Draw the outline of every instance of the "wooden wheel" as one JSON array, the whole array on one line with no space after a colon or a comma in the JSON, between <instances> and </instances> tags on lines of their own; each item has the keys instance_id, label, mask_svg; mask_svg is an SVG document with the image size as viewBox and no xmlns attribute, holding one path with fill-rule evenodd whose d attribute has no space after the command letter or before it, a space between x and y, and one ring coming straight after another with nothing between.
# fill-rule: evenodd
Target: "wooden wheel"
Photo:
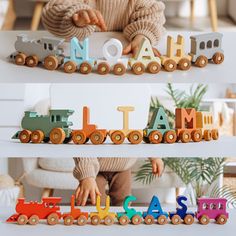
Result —
<instances>
[{"instance_id":1,"label":"wooden wheel","mask_svg":"<svg viewBox=\"0 0 236 236\"><path fill-rule=\"evenodd\" d=\"M142 222L142 218L138 215L134 215L131 220L132 224L137 225L138 225Z\"/></svg>"},{"instance_id":2,"label":"wooden wheel","mask_svg":"<svg viewBox=\"0 0 236 236\"><path fill-rule=\"evenodd\" d=\"M36 215L32 215L29 219L28 223L31 225L37 225L39 222L39 217Z\"/></svg>"},{"instance_id":3,"label":"wooden wheel","mask_svg":"<svg viewBox=\"0 0 236 236\"><path fill-rule=\"evenodd\" d=\"M164 142L171 144L171 143L175 143L177 138L176 132L174 130L170 130L164 133Z\"/></svg>"},{"instance_id":4,"label":"wooden wheel","mask_svg":"<svg viewBox=\"0 0 236 236\"><path fill-rule=\"evenodd\" d=\"M164 69L169 72L172 72L176 70L177 66L176 62L174 60L170 59L169 59L165 61L164 65Z\"/></svg>"},{"instance_id":5,"label":"wooden wheel","mask_svg":"<svg viewBox=\"0 0 236 236\"><path fill-rule=\"evenodd\" d=\"M52 213L47 217L47 221L48 225L54 225L58 224L59 220L59 217L56 213Z\"/></svg>"},{"instance_id":6,"label":"wooden wheel","mask_svg":"<svg viewBox=\"0 0 236 236\"><path fill-rule=\"evenodd\" d=\"M65 217L64 220L64 225L69 226L73 224L74 223L74 219L73 216L69 215Z\"/></svg>"},{"instance_id":7,"label":"wooden wheel","mask_svg":"<svg viewBox=\"0 0 236 236\"><path fill-rule=\"evenodd\" d=\"M59 64L58 59L54 56L47 56L44 60L44 67L49 70L56 70Z\"/></svg>"},{"instance_id":8,"label":"wooden wheel","mask_svg":"<svg viewBox=\"0 0 236 236\"><path fill-rule=\"evenodd\" d=\"M202 139L202 133L201 129L197 129L199 130L193 130L191 133L191 137L194 142L200 142Z\"/></svg>"},{"instance_id":9,"label":"wooden wheel","mask_svg":"<svg viewBox=\"0 0 236 236\"><path fill-rule=\"evenodd\" d=\"M180 70L189 70L191 66L191 61L190 60L186 58L182 58L179 62L178 67Z\"/></svg>"},{"instance_id":10,"label":"wooden wheel","mask_svg":"<svg viewBox=\"0 0 236 236\"><path fill-rule=\"evenodd\" d=\"M217 217L216 222L217 224L224 225L227 221L227 217L225 215L221 214L221 215Z\"/></svg>"},{"instance_id":11,"label":"wooden wheel","mask_svg":"<svg viewBox=\"0 0 236 236\"><path fill-rule=\"evenodd\" d=\"M212 135L211 130L204 130L203 136L205 141L210 141L212 139Z\"/></svg>"},{"instance_id":12,"label":"wooden wheel","mask_svg":"<svg viewBox=\"0 0 236 236\"><path fill-rule=\"evenodd\" d=\"M97 70L100 75L105 75L109 73L110 72L110 68L109 64L105 62L102 62L98 64Z\"/></svg>"},{"instance_id":13,"label":"wooden wheel","mask_svg":"<svg viewBox=\"0 0 236 236\"><path fill-rule=\"evenodd\" d=\"M206 66L207 66L208 62L208 60L206 56L201 55L201 56L198 57L195 63L196 66L202 68Z\"/></svg>"},{"instance_id":14,"label":"wooden wheel","mask_svg":"<svg viewBox=\"0 0 236 236\"><path fill-rule=\"evenodd\" d=\"M34 143L41 143L44 139L44 135L43 131L39 130L34 130L31 135L31 141Z\"/></svg>"},{"instance_id":15,"label":"wooden wheel","mask_svg":"<svg viewBox=\"0 0 236 236\"><path fill-rule=\"evenodd\" d=\"M133 64L132 69L132 70L134 74L139 75L143 74L145 72L145 68L144 64L140 62L137 62Z\"/></svg>"},{"instance_id":16,"label":"wooden wheel","mask_svg":"<svg viewBox=\"0 0 236 236\"><path fill-rule=\"evenodd\" d=\"M167 223L167 219L166 216L162 215L158 217L157 222L158 224L163 225Z\"/></svg>"},{"instance_id":17,"label":"wooden wheel","mask_svg":"<svg viewBox=\"0 0 236 236\"><path fill-rule=\"evenodd\" d=\"M149 137L150 143L157 144L161 143L162 141L163 136L161 132L156 130L157 131L152 131L149 135Z\"/></svg>"},{"instance_id":18,"label":"wooden wheel","mask_svg":"<svg viewBox=\"0 0 236 236\"><path fill-rule=\"evenodd\" d=\"M81 130L76 130L72 132L72 139L75 144L83 144L85 143L87 138L85 132Z\"/></svg>"},{"instance_id":19,"label":"wooden wheel","mask_svg":"<svg viewBox=\"0 0 236 236\"><path fill-rule=\"evenodd\" d=\"M121 63L118 63L114 65L113 71L115 75L121 75L125 74L126 70L125 66Z\"/></svg>"},{"instance_id":20,"label":"wooden wheel","mask_svg":"<svg viewBox=\"0 0 236 236\"><path fill-rule=\"evenodd\" d=\"M87 62L82 62L84 63L81 63L79 70L81 74L87 74L91 73L92 69L92 68L91 64Z\"/></svg>"},{"instance_id":21,"label":"wooden wheel","mask_svg":"<svg viewBox=\"0 0 236 236\"><path fill-rule=\"evenodd\" d=\"M80 226L84 226L87 222L87 218L83 215L82 215L78 217L77 224Z\"/></svg>"},{"instance_id":22,"label":"wooden wheel","mask_svg":"<svg viewBox=\"0 0 236 236\"><path fill-rule=\"evenodd\" d=\"M29 143L31 139L31 131L29 130L22 130L19 135L19 140L20 138L21 143Z\"/></svg>"},{"instance_id":23,"label":"wooden wheel","mask_svg":"<svg viewBox=\"0 0 236 236\"><path fill-rule=\"evenodd\" d=\"M104 224L110 226L110 225L114 224L114 218L113 217L108 215L109 216L106 216L104 220Z\"/></svg>"},{"instance_id":24,"label":"wooden wheel","mask_svg":"<svg viewBox=\"0 0 236 236\"><path fill-rule=\"evenodd\" d=\"M138 132L140 131L135 130L131 132L130 133L128 136L128 141L132 144L139 144L142 140L142 133Z\"/></svg>"},{"instance_id":25,"label":"wooden wheel","mask_svg":"<svg viewBox=\"0 0 236 236\"><path fill-rule=\"evenodd\" d=\"M18 53L15 57L15 64L20 65L24 65L26 60L26 55L23 53Z\"/></svg>"},{"instance_id":26,"label":"wooden wheel","mask_svg":"<svg viewBox=\"0 0 236 236\"><path fill-rule=\"evenodd\" d=\"M148 71L153 74L157 74L161 69L161 67L159 63L155 61L151 62L150 62L147 67Z\"/></svg>"},{"instance_id":27,"label":"wooden wheel","mask_svg":"<svg viewBox=\"0 0 236 236\"><path fill-rule=\"evenodd\" d=\"M29 67L34 67L38 65L38 57L35 55L30 56L26 57L26 65Z\"/></svg>"},{"instance_id":28,"label":"wooden wheel","mask_svg":"<svg viewBox=\"0 0 236 236\"><path fill-rule=\"evenodd\" d=\"M105 138L103 133L101 131L97 130L95 131L90 135L90 139L92 143L96 145L98 144L102 144L104 142L104 138Z\"/></svg>"},{"instance_id":29,"label":"wooden wheel","mask_svg":"<svg viewBox=\"0 0 236 236\"><path fill-rule=\"evenodd\" d=\"M120 217L119 220L120 225L127 225L128 224L130 220L129 219L126 215L124 215Z\"/></svg>"},{"instance_id":30,"label":"wooden wheel","mask_svg":"<svg viewBox=\"0 0 236 236\"><path fill-rule=\"evenodd\" d=\"M151 215L147 215L144 220L145 224L150 225L154 223L154 217Z\"/></svg>"},{"instance_id":31,"label":"wooden wheel","mask_svg":"<svg viewBox=\"0 0 236 236\"><path fill-rule=\"evenodd\" d=\"M199 219L200 224L205 225L207 225L210 221L209 217L206 215L202 215Z\"/></svg>"},{"instance_id":32,"label":"wooden wheel","mask_svg":"<svg viewBox=\"0 0 236 236\"><path fill-rule=\"evenodd\" d=\"M191 215L186 215L184 218L184 222L186 225L190 225L193 224L194 220L194 217Z\"/></svg>"},{"instance_id":33,"label":"wooden wheel","mask_svg":"<svg viewBox=\"0 0 236 236\"><path fill-rule=\"evenodd\" d=\"M187 143L191 141L191 135L189 131L187 130L182 130L179 135L179 137L182 143Z\"/></svg>"},{"instance_id":34,"label":"wooden wheel","mask_svg":"<svg viewBox=\"0 0 236 236\"><path fill-rule=\"evenodd\" d=\"M99 225L101 221L100 217L96 215L94 216L92 216L91 219L91 224L94 225Z\"/></svg>"},{"instance_id":35,"label":"wooden wheel","mask_svg":"<svg viewBox=\"0 0 236 236\"><path fill-rule=\"evenodd\" d=\"M54 144L62 144L64 142L66 135L65 136L65 131L61 128L53 128L50 133L50 141Z\"/></svg>"},{"instance_id":36,"label":"wooden wheel","mask_svg":"<svg viewBox=\"0 0 236 236\"><path fill-rule=\"evenodd\" d=\"M216 53L215 53L212 59L215 64L219 64L223 63L224 59L224 54L219 52L218 52Z\"/></svg>"},{"instance_id":37,"label":"wooden wheel","mask_svg":"<svg viewBox=\"0 0 236 236\"><path fill-rule=\"evenodd\" d=\"M77 67L76 63L72 61L67 61L64 65L63 67L65 72L68 73L74 73L76 71Z\"/></svg>"},{"instance_id":38,"label":"wooden wheel","mask_svg":"<svg viewBox=\"0 0 236 236\"><path fill-rule=\"evenodd\" d=\"M176 215L172 216L171 220L172 224L177 225L181 223L181 219L179 215Z\"/></svg>"},{"instance_id":39,"label":"wooden wheel","mask_svg":"<svg viewBox=\"0 0 236 236\"><path fill-rule=\"evenodd\" d=\"M219 137L219 133L217 129L213 129L212 132L212 136L213 140L218 140Z\"/></svg>"},{"instance_id":40,"label":"wooden wheel","mask_svg":"<svg viewBox=\"0 0 236 236\"><path fill-rule=\"evenodd\" d=\"M122 144L124 142L125 138L125 136L123 132L118 130L116 131L114 131L111 135L111 141L115 144Z\"/></svg>"},{"instance_id":41,"label":"wooden wheel","mask_svg":"<svg viewBox=\"0 0 236 236\"><path fill-rule=\"evenodd\" d=\"M17 223L20 225L26 225L28 221L28 217L25 215L20 215L17 220Z\"/></svg>"}]
</instances>

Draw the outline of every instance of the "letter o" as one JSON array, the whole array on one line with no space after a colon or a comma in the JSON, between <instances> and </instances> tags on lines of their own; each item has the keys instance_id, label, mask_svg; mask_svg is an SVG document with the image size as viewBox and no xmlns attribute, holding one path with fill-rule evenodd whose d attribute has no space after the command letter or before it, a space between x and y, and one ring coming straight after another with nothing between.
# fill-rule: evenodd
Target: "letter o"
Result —
<instances>
[{"instance_id":1,"label":"letter o","mask_svg":"<svg viewBox=\"0 0 236 236\"><path fill-rule=\"evenodd\" d=\"M121 43L118 39L113 38L109 40L104 43L103 48L103 55L107 61L115 61L119 59L122 55L123 47ZM109 48L111 47L115 47L116 49L116 51L114 55L113 55L109 52Z\"/></svg>"}]
</instances>

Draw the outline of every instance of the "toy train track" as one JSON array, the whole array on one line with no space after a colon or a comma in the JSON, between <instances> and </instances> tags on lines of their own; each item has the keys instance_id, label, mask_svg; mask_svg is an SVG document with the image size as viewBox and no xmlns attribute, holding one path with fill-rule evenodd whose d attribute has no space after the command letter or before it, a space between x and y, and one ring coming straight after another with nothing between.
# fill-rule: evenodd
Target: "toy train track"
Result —
<instances>
[{"instance_id":1,"label":"toy train track","mask_svg":"<svg viewBox=\"0 0 236 236\"><path fill-rule=\"evenodd\" d=\"M116 109L123 113L123 129L117 130L98 129L97 125L90 123L89 108L85 106L83 109L83 124L82 129L73 129L69 128L74 124L68 118L75 112L72 110L50 110L48 115L43 116L36 113L37 112L26 111L21 123L22 129L11 138L18 139L23 143L42 143L42 142L46 143L50 142L54 144L59 144L72 142L75 144L85 144L90 140L95 145L104 143L109 135L111 142L118 145L121 144L127 139L131 144L138 144L142 142L154 144L165 143L169 144L181 141L181 142L186 143L191 141L195 142L215 140L219 138L218 130L214 127L213 116L211 112L199 112L192 108L177 108L175 112L175 129L171 129L169 124L167 115L162 107L156 108L153 113L150 122L145 129L129 129L129 112L134 111L134 107L128 106L120 106Z\"/></svg>"},{"instance_id":2,"label":"toy train track","mask_svg":"<svg viewBox=\"0 0 236 236\"><path fill-rule=\"evenodd\" d=\"M224 60L224 53L222 49L222 39L223 35L219 33L209 33L189 37L191 42L191 49L189 54L186 54L184 50L184 37L179 34L175 43L172 36L167 36L167 54L160 57L156 57L153 52L152 47L148 39L144 38L136 55L132 58L122 57L123 46L119 40L113 38L104 43L103 48L103 58L91 58L89 55L89 41L87 37L83 42L79 42L76 37L72 38L70 42L70 51L69 56L66 56L62 47L64 40L55 38L45 37L38 40L30 40L27 35L18 35L15 44L15 50L17 51L9 56L17 65L26 65L29 67L34 67L41 63L47 70L55 70L61 67L65 73L73 73L78 71L82 74L90 74L93 70L102 75L105 75L112 71L116 75L124 75L129 68L135 75L140 75L146 72L153 74L157 74L162 68L166 71L171 72L175 71L177 68L181 70L186 70L190 69L192 63L196 66L202 68L206 66L210 60L215 64L221 64ZM117 51L113 54L110 54L109 47L115 47Z\"/></svg>"},{"instance_id":3,"label":"toy train track","mask_svg":"<svg viewBox=\"0 0 236 236\"><path fill-rule=\"evenodd\" d=\"M130 223L136 225L140 224L144 221L145 225L150 225L156 222L160 225L165 225L169 220L172 224L177 225L183 223L187 225L193 225L195 217L201 225L207 225L211 220L215 220L217 224L222 225L226 223L229 217L226 207L227 200L223 198L201 198L197 199L197 211L195 212L188 211L188 207L186 204L187 198L184 196L178 196L176 200L178 204L178 206L174 212L165 212L163 209L157 196L153 196L153 197L146 212L137 211L134 207L130 207L130 203L136 200L136 197L131 195L126 197L123 203L124 212L109 212L110 206L110 199L107 195L106 202L104 209L101 207L100 196L97 196L96 208L98 212L92 212L90 213L81 211L81 209L75 207L75 197L73 194L71 200L70 212L61 213L59 204L62 198L51 197L42 199L42 202L27 202L23 199L19 199L16 205L16 213L11 216L7 219L7 222L12 223L16 222L20 225L31 224L29 225L34 225L38 224L40 220L46 220L49 225L57 225L62 218L64 225L68 226L76 223L80 226L85 225L90 220L92 225L98 225L103 222L106 225L112 225L117 220L120 225L126 225Z\"/></svg>"}]
</instances>

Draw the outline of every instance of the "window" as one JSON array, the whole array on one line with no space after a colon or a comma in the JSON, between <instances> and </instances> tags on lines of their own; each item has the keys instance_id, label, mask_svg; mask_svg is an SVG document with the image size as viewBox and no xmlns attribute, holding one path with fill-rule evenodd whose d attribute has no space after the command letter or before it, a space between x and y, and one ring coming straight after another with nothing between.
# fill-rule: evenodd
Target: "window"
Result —
<instances>
[{"instance_id":1,"label":"window","mask_svg":"<svg viewBox=\"0 0 236 236\"><path fill-rule=\"evenodd\" d=\"M214 47L219 47L219 40L217 39L215 40L214 41Z\"/></svg>"},{"instance_id":2,"label":"window","mask_svg":"<svg viewBox=\"0 0 236 236\"><path fill-rule=\"evenodd\" d=\"M205 42L201 42L200 45L200 49L203 50L205 49Z\"/></svg>"},{"instance_id":3,"label":"window","mask_svg":"<svg viewBox=\"0 0 236 236\"><path fill-rule=\"evenodd\" d=\"M48 47L50 51L51 50L52 52L53 48L52 44L47 45L50 46Z\"/></svg>"},{"instance_id":4,"label":"window","mask_svg":"<svg viewBox=\"0 0 236 236\"><path fill-rule=\"evenodd\" d=\"M207 48L212 48L212 41L210 39L207 43Z\"/></svg>"},{"instance_id":5,"label":"window","mask_svg":"<svg viewBox=\"0 0 236 236\"><path fill-rule=\"evenodd\" d=\"M44 43L44 49L47 50L47 45L48 44Z\"/></svg>"},{"instance_id":6,"label":"window","mask_svg":"<svg viewBox=\"0 0 236 236\"><path fill-rule=\"evenodd\" d=\"M208 124L210 124L210 116L208 116Z\"/></svg>"},{"instance_id":7,"label":"window","mask_svg":"<svg viewBox=\"0 0 236 236\"><path fill-rule=\"evenodd\" d=\"M210 124L214 123L213 122L213 118L214 117L210 116Z\"/></svg>"},{"instance_id":8,"label":"window","mask_svg":"<svg viewBox=\"0 0 236 236\"><path fill-rule=\"evenodd\" d=\"M51 118L51 122L54 122L54 115L52 115Z\"/></svg>"},{"instance_id":9,"label":"window","mask_svg":"<svg viewBox=\"0 0 236 236\"><path fill-rule=\"evenodd\" d=\"M202 209L207 210L208 208L208 207L207 203L203 203L202 208Z\"/></svg>"},{"instance_id":10,"label":"window","mask_svg":"<svg viewBox=\"0 0 236 236\"><path fill-rule=\"evenodd\" d=\"M223 209L223 204L221 203L219 203L219 207L218 205L219 209L223 210L221 209Z\"/></svg>"},{"instance_id":11,"label":"window","mask_svg":"<svg viewBox=\"0 0 236 236\"><path fill-rule=\"evenodd\" d=\"M59 122L60 120L60 115L56 115L56 121Z\"/></svg>"},{"instance_id":12,"label":"window","mask_svg":"<svg viewBox=\"0 0 236 236\"><path fill-rule=\"evenodd\" d=\"M207 119L205 115L204 117L204 124L208 123L207 122Z\"/></svg>"}]
</instances>

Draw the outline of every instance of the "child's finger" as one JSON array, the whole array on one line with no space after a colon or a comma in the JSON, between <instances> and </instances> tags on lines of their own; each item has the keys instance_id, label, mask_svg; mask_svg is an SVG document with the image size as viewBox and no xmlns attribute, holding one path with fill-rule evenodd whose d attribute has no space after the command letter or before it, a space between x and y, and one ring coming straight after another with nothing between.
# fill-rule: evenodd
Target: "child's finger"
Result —
<instances>
[{"instance_id":1,"label":"child's finger","mask_svg":"<svg viewBox=\"0 0 236 236\"><path fill-rule=\"evenodd\" d=\"M88 11L87 9L88 16L89 14L90 21L91 23L96 25L96 23L97 25L99 21L98 20L97 16L93 10L89 9Z\"/></svg>"},{"instance_id":2,"label":"child's finger","mask_svg":"<svg viewBox=\"0 0 236 236\"><path fill-rule=\"evenodd\" d=\"M77 199L79 195L80 191L80 187L79 186L76 190L75 195L76 200Z\"/></svg>"},{"instance_id":3,"label":"child's finger","mask_svg":"<svg viewBox=\"0 0 236 236\"><path fill-rule=\"evenodd\" d=\"M88 24L91 22L88 14L87 11L83 10L81 11L79 11L79 15L87 25Z\"/></svg>"},{"instance_id":4,"label":"child's finger","mask_svg":"<svg viewBox=\"0 0 236 236\"><path fill-rule=\"evenodd\" d=\"M103 17L101 13L100 12L96 10L95 13L98 19L98 25L101 29L103 31L107 31L107 27Z\"/></svg>"},{"instance_id":5,"label":"child's finger","mask_svg":"<svg viewBox=\"0 0 236 236\"><path fill-rule=\"evenodd\" d=\"M156 163L153 163L152 166L152 172L153 174L157 174L157 167Z\"/></svg>"},{"instance_id":6,"label":"child's finger","mask_svg":"<svg viewBox=\"0 0 236 236\"><path fill-rule=\"evenodd\" d=\"M95 191L90 191L91 202L93 206L94 205L96 204L96 196Z\"/></svg>"},{"instance_id":7,"label":"child's finger","mask_svg":"<svg viewBox=\"0 0 236 236\"><path fill-rule=\"evenodd\" d=\"M89 195L89 191L85 191L83 195L82 202L81 206L85 206Z\"/></svg>"},{"instance_id":8,"label":"child's finger","mask_svg":"<svg viewBox=\"0 0 236 236\"><path fill-rule=\"evenodd\" d=\"M74 22L77 22L79 17L78 18L78 14L77 13L73 15L72 18Z\"/></svg>"},{"instance_id":9,"label":"child's finger","mask_svg":"<svg viewBox=\"0 0 236 236\"><path fill-rule=\"evenodd\" d=\"M95 192L97 195L101 196L101 194L98 188L99 187L96 187Z\"/></svg>"},{"instance_id":10,"label":"child's finger","mask_svg":"<svg viewBox=\"0 0 236 236\"><path fill-rule=\"evenodd\" d=\"M132 49L132 54L134 58L135 56L136 55L139 48L136 46Z\"/></svg>"},{"instance_id":11,"label":"child's finger","mask_svg":"<svg viewBox=\"0 0 236 236\"><path fill-rule=\"evenodd\" d=\"M153 48L154 55L158 57L162 56L161 55L161 53L155 48Z\"/></svg>"},{"instance_id":12,"label":"child's finger","mask_svg":"<svg viewBox=\"0 0 236 236\"><path fill-rule=\"evenodd\" d=\"M83 196L83 191L81 190L78 196L77 200L77 204L80 205L81 205Z\"/></svg>"},{"instance_id":13,"label":"child's finger","mask_svg":"<svg viewBox=\"0 0 236 236\"><path fill-rule=\"evenodd\" d=\"M130 53L132 48L131 44L130 44L123 49L123 54L126 55Z\"/></svg>"}]
</instances>

